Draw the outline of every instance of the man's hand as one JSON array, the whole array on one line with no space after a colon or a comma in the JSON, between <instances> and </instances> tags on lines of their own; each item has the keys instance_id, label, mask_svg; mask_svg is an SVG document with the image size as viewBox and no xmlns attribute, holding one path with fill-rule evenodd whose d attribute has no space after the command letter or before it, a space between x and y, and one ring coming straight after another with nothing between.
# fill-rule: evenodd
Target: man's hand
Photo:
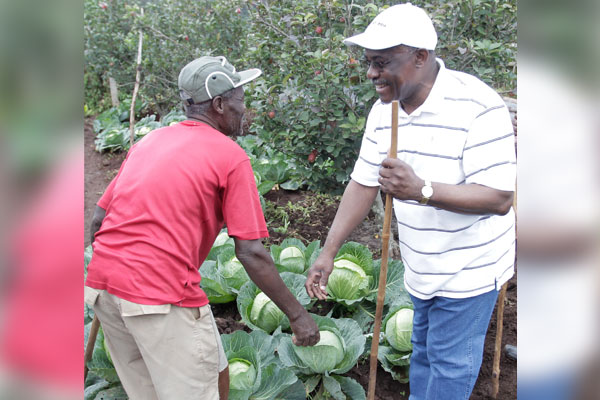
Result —
<instances>
[{"instance_id":1,"label":"man's hand","mask_svg":"<svg viewBox=\"0 0 600 400\"><path fill-rule=\"evenodd\" d=\"M301 313L299 317L294 320L290 319L290 326L293 332L292 343L298 346L313 346L321 340L317 325L306 311Z\"/></svg>"},{"instance_id":2,"label":"man's hand","mask_svg":"<svg viewBox=\"0 0 600 400\"><path fill-rule=\"evenodd\" d=\"M382 163L382 167L379 171L380 176L379 181L382 192L391 194L395 198L402 200L421 200L421 189L424 184L424 180L418 177L411 166L404 162L398 159L386 158Z\"/></svg>"},{"instance_id":3,"label":"man's hand","mask_svg":"<svg viewBox=\"0 0 600 400\"><path fill-rule=\"evenodd\" d=\"M308 295L312 298L316 297L320 300L326 300L327 296L326 287L329 276L333 270L333 259L321 253L309 270L305 284L305 287Z\"/></svg>"}]
</instances>

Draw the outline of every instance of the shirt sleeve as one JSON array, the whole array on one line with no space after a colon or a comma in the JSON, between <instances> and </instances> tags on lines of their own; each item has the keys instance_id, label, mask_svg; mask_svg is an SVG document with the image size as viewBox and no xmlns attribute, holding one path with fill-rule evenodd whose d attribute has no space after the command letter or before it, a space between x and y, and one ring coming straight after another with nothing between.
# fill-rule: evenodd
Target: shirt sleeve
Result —
<instances>
[{"instance_id":1,"label":"shirt sleeve","mask_svg":"<svg viewBox=\"0 0 600 400\"><path fill-rule=\"evenodd\" d=\"M362 185L371 187L378 186L379 170L381 166L382 157L379 153L378 138L376 134L376 129L379 119L375 117L377 104L372 109L367 119L366 128L362 140L359 156L355 164L351 177L353 180Z\"/></svg>"},{"instance_id":2,"label":"shirt sleeve","mask_svg":"<svg viewBox=\"0 0 600 400\"><path fill-rule=\"evenodd\" d=\"M261 206L253 172L251 167L250 160L246 158L231 170L228 176L223 198L223 213L229 235L243 240L251 240L268 237L268 232Z\"/></svg>"},{"instance_id":3,"label":"shirt sleeve","mask_svg":"<svg viewBox=\"0 0 600 400\"><path fill-rule=\"evenodd\" d=\"M516 161L515 144L513 128L508 109L500 98L498 104L489 107L482 111L474 120L468 132L463 153L463 164L465 176L465 182L479 184L500 190L514 191L516 183Z\"/></svg>"}]
</instances>

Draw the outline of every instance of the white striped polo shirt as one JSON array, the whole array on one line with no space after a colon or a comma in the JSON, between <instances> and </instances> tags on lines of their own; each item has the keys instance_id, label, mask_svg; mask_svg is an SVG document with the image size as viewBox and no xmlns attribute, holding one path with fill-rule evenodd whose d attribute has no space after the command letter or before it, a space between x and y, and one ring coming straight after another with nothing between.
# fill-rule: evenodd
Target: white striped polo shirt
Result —
<instances>
[{"instance_id":1,"label":"white striped polo shirt","mask_svg":"<svg viewBox=\"0 0 600 400\"><path fill-rule=\"evenodd\" d=\"M513 129L508 109L500 96L491 88L474 76L446 69L442 60L436 59L441 68L427 100L409 116L400 106L397 157L410 165L421 179L457 185L474 183L505 191L515 191L516 161ZM398 222L399 242L405 269L405 286L412 295L425 300L439 295L454 298L472 297L501 287L514 273L515 242L515 215L512 207L507 215L468 215L449 211L416 202L394 199L394 210ZM384 104L378 99L369 114L359 156L351 176L354 181L365 186L378 186L379 170L382 161L387 155L391 139L391 104Z\"/></svg>"}]
</instances>

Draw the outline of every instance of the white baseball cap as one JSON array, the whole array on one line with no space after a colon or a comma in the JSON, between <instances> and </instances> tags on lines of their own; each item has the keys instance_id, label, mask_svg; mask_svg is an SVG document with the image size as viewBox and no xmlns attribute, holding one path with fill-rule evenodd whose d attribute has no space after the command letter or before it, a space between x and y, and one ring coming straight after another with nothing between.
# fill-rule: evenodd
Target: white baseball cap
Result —
<instances>
[{"instance_id":1,"label":"white baseball cap","mask_svg":"<svg viewBox=\"0 0 600 400\"><path fill-rule=\"evenodd\" d=\"M392 6L383 11L371 22L363 33L345 39L344 43L348 45L357 45L367 49L376 50L380 50L402 45L430 50L434 50L437 43L437 35L435 29L431 20L424 10L409 3L405 3Z\"/></svg>"}]
</instances>

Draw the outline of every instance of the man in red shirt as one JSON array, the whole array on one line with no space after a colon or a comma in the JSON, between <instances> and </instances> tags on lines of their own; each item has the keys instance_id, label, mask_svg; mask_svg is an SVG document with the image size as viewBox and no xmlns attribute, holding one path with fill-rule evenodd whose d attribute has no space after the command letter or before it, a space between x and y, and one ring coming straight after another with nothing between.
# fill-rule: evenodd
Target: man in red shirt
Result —
<instances>
[{"instance_id":1,"label":"man in red shirt","mask_svg":"<svg viewBox=\"0 0 600 400\"><path fill-rule=\"evenodd\" d=\"M288 316L296 345L314 345L319 339L318 327L283 283L270 257L260 240L268 235L248 155L230 138L240 134L243 114L245 110L243 85L259 76L262 71L255 69L239 72L223 57L202 57L185 66L179 76L179 87L187 118L185 122L153 131L132 147L119 172L97 204L91 228L94 255L89 265L86 283L86 302L91 305L102 324L108 348L124 388L131 399L227 399L229 381L227 363L206 295L199 285L201 278L199 270L223 224L227 225L229 235L234 238L236 254L251 278Z\"/></svg>"}]
</instances>

